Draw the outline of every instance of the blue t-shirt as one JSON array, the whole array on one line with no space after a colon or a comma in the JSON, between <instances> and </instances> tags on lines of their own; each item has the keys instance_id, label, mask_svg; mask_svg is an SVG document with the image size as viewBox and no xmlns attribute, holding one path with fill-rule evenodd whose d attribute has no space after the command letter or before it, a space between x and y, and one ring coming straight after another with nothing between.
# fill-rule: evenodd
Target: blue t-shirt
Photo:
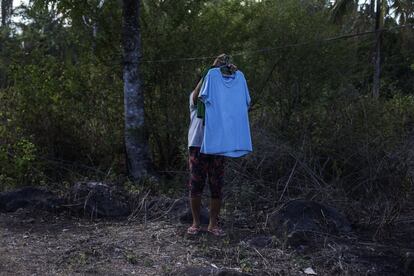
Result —
<instances>
[{"instance_id":1,"label":"blue t-shirt","mask_svg":"<svg viewBox=\"0 0 414 276\"><path fill-rule=\"evenodd\" d=\"M201 152L207 154L223 155L230 157L239 157L247 154L252 151L252 146L249 123L248 110L251 101L246 80L243 73L238 70L230 77L223 76L219 68L210 69L204 80L199 97L205 104L206 109L205 126L202 146L201 147Z\"/></svg>"}]
</instances>

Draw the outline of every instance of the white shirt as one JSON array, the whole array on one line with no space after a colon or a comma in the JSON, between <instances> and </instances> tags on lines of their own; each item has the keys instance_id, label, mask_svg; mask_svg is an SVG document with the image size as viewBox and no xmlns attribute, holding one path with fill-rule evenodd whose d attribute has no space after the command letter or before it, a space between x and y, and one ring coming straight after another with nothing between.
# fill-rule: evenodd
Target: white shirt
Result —
<instances>
[{"instance_id":1,"label":"white shirt","mask_svg":"<svg viewBox=\"0 0 414 276\"><path fill-rule=\"evenodd\" d=\"M189 100L190 118L190 122L188 134L188 147L194 146L195 147L201 147L203 140L204 132L204 128L202 119L197 117L197 107L194 103L193 100L193 96L194 90L190 95Z\"/></svg>"}]
</instances>

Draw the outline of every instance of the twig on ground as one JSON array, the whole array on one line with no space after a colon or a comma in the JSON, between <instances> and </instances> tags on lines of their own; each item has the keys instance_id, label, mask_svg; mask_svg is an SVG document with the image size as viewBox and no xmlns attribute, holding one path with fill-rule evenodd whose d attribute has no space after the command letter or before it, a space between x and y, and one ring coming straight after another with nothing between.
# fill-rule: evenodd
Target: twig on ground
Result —
<instances>
[{"instance_id":1,"label":"twig on ground","mask_svg":"<svg viewBox=\"0 0 414 276\"><path fill-rule=\"evenodd\" d=\"M281 201L284 195L284 194L286 191L290 182L295 171L296 167L298 163L298 159L296 159L295 163L292 169L288 179L283 190L281 195L279 199L279 203Z\"/></svg>"}]
</instances>

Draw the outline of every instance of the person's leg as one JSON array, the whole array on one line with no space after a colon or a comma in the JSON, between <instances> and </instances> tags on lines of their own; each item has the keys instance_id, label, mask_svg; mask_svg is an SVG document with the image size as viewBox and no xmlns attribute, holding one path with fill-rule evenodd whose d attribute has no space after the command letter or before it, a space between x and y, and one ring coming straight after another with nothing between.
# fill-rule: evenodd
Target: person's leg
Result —
<instances>
[{"instance_id":1,"label":"person's leg","mask_svg":"<svg viewBox=\"0 0 414 276\"><path fill-rule=\"evenodd\" d=\"M190 199L190 203L193 220L192 226L195 227L199 227L201 223L200 222L200 218L201 200L201 196L197 196L199 197L191 197Z\"/></svg>"},{"instance_id":2,"label":"person's leg","mask_svg":"<svg viewBox=\"0 0 414 276\"><path fill-rule=\"evenodd\" d=\"M218 217L220 212L221 204L221 199L213 198L211 198L210 201L210 218L209 222L208 229L212 229L216 227L218 227Z\"/></svg>"},{"instance_id":3,"label":"person's leg","mask_svg":"<svg viewBox=\"0 0 414 276\"><path fill-rule=\"evenodd\" d=\"M224 182L224 160L225 160L223 156L215 156L211 158L209 164L208 177L209 181L209 185L211 194L210 205L210 219L209 223L208 230L210 230L218 228L218 218L220 213L222 197L222 189Z\"/></svg>"},{"instance_id":4,"label":"person's leg","mask_svg":"<svg viewBox=\"0 0 414 276\"><path fill-rule=\"evenodd\" d=\"M197 229L200 225L200 220L201 198L202 192L204 187L207 174L206 161L204 157L200 152L200 147L190 147L189 152L189 169L190 173L189 186L189 192L190 204L193 220L192 227Z\"/></svg>"}]
</instances>

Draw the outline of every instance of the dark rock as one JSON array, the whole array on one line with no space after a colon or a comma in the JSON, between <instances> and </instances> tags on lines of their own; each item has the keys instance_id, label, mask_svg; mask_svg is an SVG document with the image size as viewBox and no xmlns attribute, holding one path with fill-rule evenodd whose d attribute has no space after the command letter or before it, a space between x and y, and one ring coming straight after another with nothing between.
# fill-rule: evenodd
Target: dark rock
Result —
<instances>
[{"instance_id":1,"label":"dark rock","mask_svg":"<svg viewBox=\"0 0 414 276\"><path fill-rule=\"evenodd\" d=\"M250 274L242 273L234 270L222 269L216 269L212 267L211 268L207 267L185 267L187 268L177 270L177 271L167 274L165 275L174 276L250 276Z\"/></svg>"},{"instance_id":2,"label":"dark rock","mask_svg":"<svg viewBox=\"0 0 414 276\"><path fill-rule=\"evenodd\" d=\"M165 198L156 198L151 201L148 206L148 209L152 217L156 217L164 214L168 218L178 221L182 223L187 224L192 222L192 215L190 206L189 199L185 197L177 199ZM202 206L200 212L200 220L201 224L209 224L209 214L207 208Z\"/></svg>"},{"instance_id":3,"label":"dark rock","mask_svg":"<svg viewBox=\"0 0 414 276\"><path fill-rule=\"evenodd\" d=\"M217 274L217 276L251 276L251 274L244 273L233 270L223 269L225 270L220 270Z\"/></svg>"},{"instance_id":4,"label":"dark rock","mask_svg":"<svg viewBox=\"0 0 414 276\"><path fill-rule=\"evenodd\" d=\"M203 276L208 275L208 276L212 275L216 275L216 269L212 268L198 267L185 267L187 268L177 270L177 271L168 274L166 275L173 276Z\"/></svg>"},{"instance_id":5,"label":"dark rock","mask_svg":"<svg viewBox=\"0 0 414 276\"><path fill-rule=\"evenodd\" d=\"M193 219L191 209L188 198L185 198L179 202L175 207L176 212L181 223L191 223ZM200 212L200 220L201 224L208 224L209 222L209 214L208 209L202 206Z\"/></svg>"},{"instance_id":6,"label":"dark rock","mask_svg":"<svg viewBox=\"0 0 414 276\"><path fill-rule=\"evenodd\" d=\"M414 272L414 252L406 252L405 256L404 257L404 265L403 263L404 271L405 275L410 275L410 273Z\"/></svg>"},{"instance_id":7,"label":"dark rock","mask_svg":"<svg viewBox=\"0 0 414 276\"><path fill-rule=\"evenodd\" d=\"M0 193L0 211L7 212L13 212L20 208L30 208L49 211L58 211L64 203L64 200L58 197L46 189L34 187L25 187L20 189L8 192Z\"/></svg>"},{"instance_id":8,"label":"dark rock","mask_svg":"<svg viewBox=\"0 0 414 276\"><path fill-rule=\"evenodd\" d=\"M126 193L118 190L105 184L97 182L78 182L73 186L68 203L64 199L58 197L46 189L34 187L26 187L13 191L0 193L0 211L9 212L13 212L20 208L29 208L37 210L54 211L70 210L83 213L93 217L122 217L130 214L130 209L128 204L128 200L125 196Z\"/></svg>"},{"instance_id":9,"label":"dark rock","mask_svg":"<svg viewBox=\"0 0 414 276\"><path fill-rule=\"evenodd\" d=\"M112 187L106 184L99 182L78 182L73 187L71 193L71 198L70 200L73 206L77 206L77 210L83 212L89 216L94 217L106 217L110 218L119 217L124 217L129 215L131 211L128 202L130 201L126 197L126 192L120 190L116 187Z\"/></svg>"},{"instance_id":10,"label":"dark rock","mask_svg":"<svg viewBox=\"0 0 414 276\"><path fill-rule=\"evenodd\" d=\"M268 247L272 245L272 238L269 236L258 236L251 238L247 243L251 246L259 248L263 248Z\"/></svg>"},{"instance_id":11,"label":"dark rock","mask_svg":"<svg viewBox=\"0 0 414 276\"><path fill-rule=\"evenodd\" d=\"M341 214L335 209L316 202L304 200L295 200L287 203L277 212L273 214L269 217L269 225L272 231L280 238L287 239L288 244L295 246L308 243L317 239L325 234L331 234L336 235L349 232L352 230L349 222L346 217Z\"/></svg>"}]
</instances>

